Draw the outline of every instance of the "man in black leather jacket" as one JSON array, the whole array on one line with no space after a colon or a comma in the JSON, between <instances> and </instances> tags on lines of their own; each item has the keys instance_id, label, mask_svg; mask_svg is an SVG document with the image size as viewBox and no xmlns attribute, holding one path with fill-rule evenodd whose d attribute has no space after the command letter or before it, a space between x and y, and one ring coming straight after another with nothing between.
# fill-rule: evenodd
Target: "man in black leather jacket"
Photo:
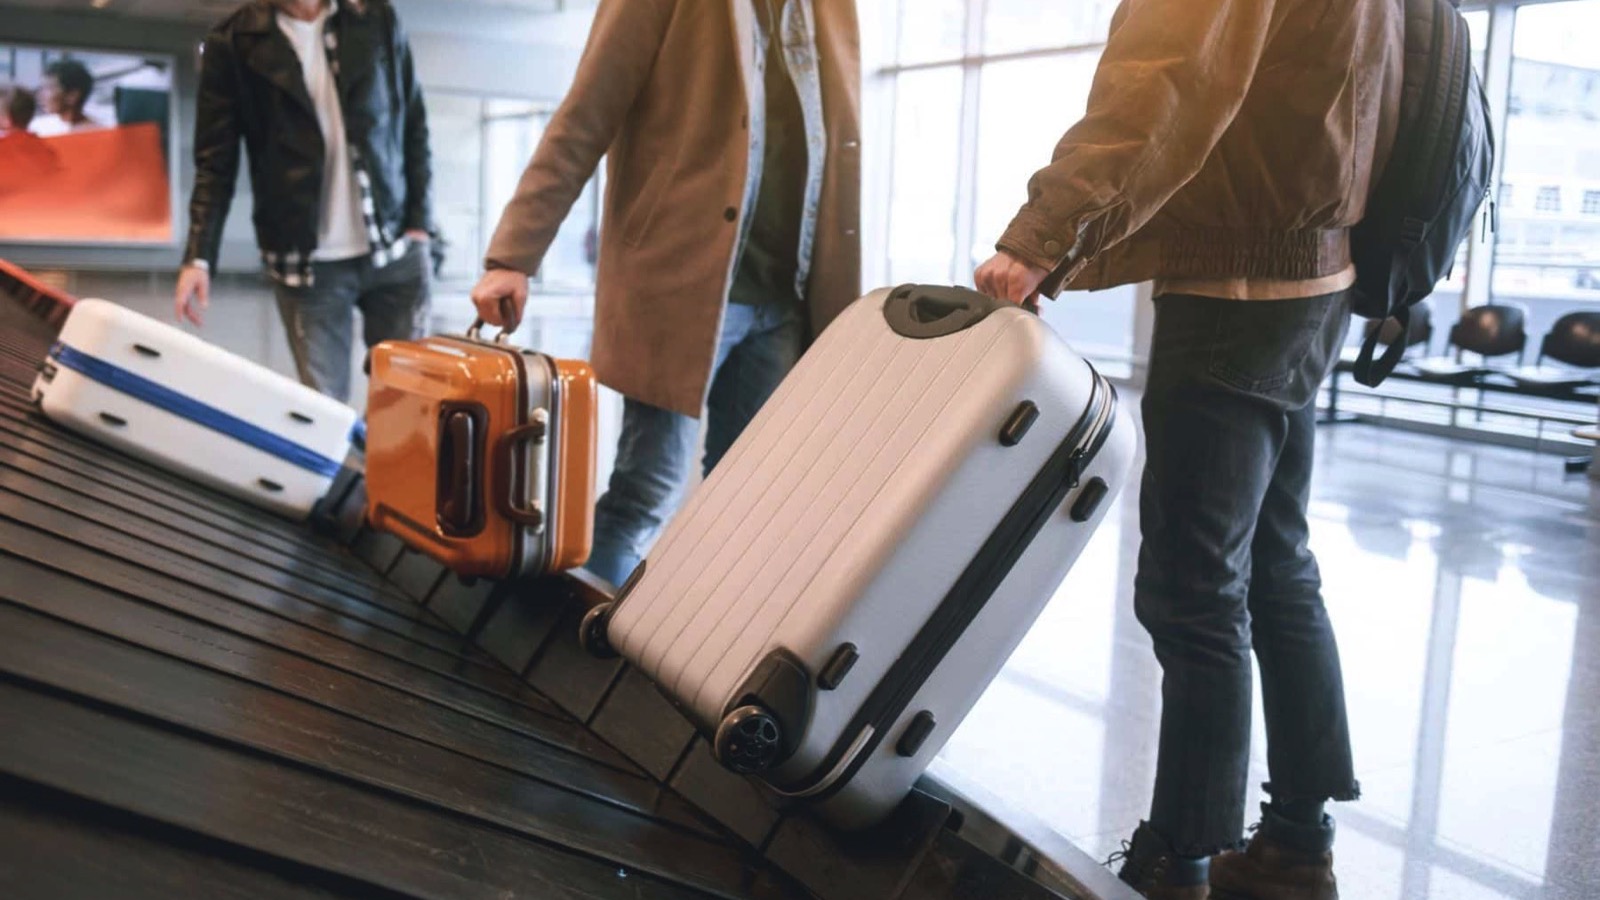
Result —
<instances>
[{"instance_id":1,"label":"man in black leather jacket","mask_svg":"<svg viewBox=\"0 0 1600 900\"><path fill-rule=\"evenodd\" d=\"M348 399L355 309L362 311L365 344L420 336L429 309L428 248L432 226L430 199L431 164L423 99L406 38L389 0L252 0L213 29L204 42L195 132L196 177L191 203L189 237L176 297L176 314L199 325L209 299L210 279L239 168L241 139L248 152L255 207L253 218L264 265L272 280L301 381L339 399Z\"/></svg>"}]
</instances>

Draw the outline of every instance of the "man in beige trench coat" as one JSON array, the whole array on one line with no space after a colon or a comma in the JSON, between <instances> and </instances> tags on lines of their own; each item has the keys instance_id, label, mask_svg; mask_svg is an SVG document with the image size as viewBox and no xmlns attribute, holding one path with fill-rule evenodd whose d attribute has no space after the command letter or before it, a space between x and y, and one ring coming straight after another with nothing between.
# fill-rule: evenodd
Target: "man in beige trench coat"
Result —
<instances>
[{"instance_id":1,"label":"man in beige trench coat","mask_svg":"<svg viewBox=\"0 0 1600 900\"><path fill-rule=\"evenodd\" d=\"M625 581L672 512L688 479L703 408L708 414L704 469L709 473L793 365L808 340L860 294L859 183L859 37L854 0L601 0L574 85L553 117L486 254L488 271L472 294L479 314L493 325L520 319L527 297L528 274L537 270L561 223L604 154L609 163L600 241L593 362L603 383L626 395L615 473L597 507L595 545L588 569L618 585Z\"/></svg>"}]
</instances>

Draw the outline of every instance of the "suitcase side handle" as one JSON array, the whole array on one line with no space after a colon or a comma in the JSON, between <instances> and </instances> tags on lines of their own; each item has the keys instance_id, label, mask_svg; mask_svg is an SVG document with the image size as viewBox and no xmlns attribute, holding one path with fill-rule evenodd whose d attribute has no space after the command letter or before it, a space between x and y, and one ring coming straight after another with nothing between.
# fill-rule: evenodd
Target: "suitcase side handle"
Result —
<instances>
[{"instance_id":1,"label":"suitcase side handle","mask_svg":"<svg viewBox=\"0 0 1600 900\"><path fill-rule=\"evenodd\" d=\"M484 413L476 407L446 406L440 413L438 443L435 504L437 527L448 537L470 538L481 532L485 524L482 506L482 438Z\"/></svg>"},{"instance_id":2,"label":"suitcase side handle","mask_svg":"<svg viewBox=\"0 0 1600 900\"><path fill-rule=\"evenodd\" d=\"M549 434L548 416L543 409L534 410L533 421L506 432L499 440L495 457L500 472L496 482L505 489L500 493L502 514L515 524L538 531L545 526L543 502L546 480L546 455L531 445L542 445ZM523 467L520 463L524 453L531 457L528 478L522 478Z\"/></svg>"},{"instance_id":3,"label":"suitcase side handle","mask_svg":"<svg viewBox=\"0 0 1600 900\"><path fill-rule=\"evenodd\" d=\"M964 288L918 285L903 285L892 292L883 307L883 314L889 327L902 336L914 339L931 339L951 335L975 326L994 312L1012 305Z\"/></svg>"}]
</instances>

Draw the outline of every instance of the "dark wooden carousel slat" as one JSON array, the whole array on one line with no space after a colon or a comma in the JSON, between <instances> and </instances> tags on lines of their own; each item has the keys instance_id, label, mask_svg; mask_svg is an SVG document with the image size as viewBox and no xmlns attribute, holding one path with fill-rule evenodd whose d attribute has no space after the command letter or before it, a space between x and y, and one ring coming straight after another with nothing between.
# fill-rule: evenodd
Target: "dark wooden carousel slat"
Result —
<instances>
[{"instance_id":1,"label":"dark wooden carousel slat","mask_svg":"<svg viewBox=\"0 0 1600 900\"><path fill-rule=\"evenodd\" d=\"M0 683L0 769L14 776L264 853L414 896L444 900L525 896L561 900L606 900L623 897L662 900L708 896L702 892L666 882L570 851L536 842L256 756L240 753L97 708L38 693L13 683Z\"/></svg>"},{"instance_id":2,"label":"dark wooden carousel slat","mask_svg":"<svg viewBox=\"0 0 1600 900\"><path fill-rule=\"evenodd\" d=\"M144 502L119 489L63 468L45 463L10 447L0 447L0 464L76 495L96 499L120 511L145 519L175 535L181 535L281 572L358 599L377 593L390 595L399 603L404 599L372 582L359 567L348 567L355 573L309 564L296 555L275 549L227 531L211 528L187 515Z\"/></svg>"},{"instance_id":3,"label":"dark wooden carousel slat","mask_svg":"<svg viewBox=\"0 0 1600 900\"><path fill-rule=\"evenodd\" d=\"M582 619L591 606L608 598L592 577L577 571L565 577L560 582L567 590L566 596L555 594L539 598L541 621L547 621L551 611L559 612L526 673L528 683L580 720L587 722L591 720L601 701L609 692L624 668L623 661L598 659L584 650L578 640ZM486 639L480 634L480 643Z\"/></svg>"},{"instance_id":4,"label":"dark wooden carousel slat","mask_svg":"<svg viewBox=\"0 0 1600 900\"><path fill-rule=\"evenodd\" d=\"M914 791L884 824L865 832L849 835L841 834L803 813L788 815L779 825L766 851L766 857L784 870L795 874L810 891L829 900L877 900L906 896L904 892L953 814L949 803ZM995 896L1013 896L1006 892Z\"/></svg>"},{"instance_id":5,"label":"dark wooden carousel slat","mask_svg":"<svg viewBox=\"0 0 1600 900\"><path fill-rule=\"evenodd\" d=\"M704 739L697 737L668 783L689 802L735 833L753 847L764 849L779 823L780 815L766 794L749 779L731 772L716 762L709 745Z\"/></svg>"},{"instance_id":6,"label":"dark wooden carousel slat","mask_svg":"<svg viewBox=\"0 0 1600 900\"><path fill-rule=\"evenodd\" d=\"M364 561L379 573L387 574L405 550L403 542L397 537L389 533L377 531L369 526L364 526L358 533L350 545L351 550L356 557Z\"/></svg>"},{"instance_id":7,"label":"dark wooden carousel slat","mask_svg":"<svg viewBox=\"0 0 1600 900\"><path fill-rule=\"evenodd\" d=\"M124 532L0 488L0 517L23 522L67 540L84 545L102 554L113 556L219 595L238 597L256 606L270 606L286 594L264 585L236 578L224 567L183 555ZM453 653L461 644L457 637L400 613L330 594L319 600L295 597L335 614L433 648Z\"/></svg>"},{"instance_id":8,"label":"dark wooden carousel slat","mask_svg":"<svg viewBox=\"0 0 1600 900\"><path fill-rule=\"evenodd\" d=\"M492 657L515 672L523 672L560 623L566 593L552 589L533 591L524 583L514 583L503 588L505 595L477 632L477 642ZM570 681L579 681L590 676L589 671L569 666L561 676Z\"/></svg>"},{"instance_id":9,"label":"dark wooden carousel slat","mask_svg":"<svg viewBox=\"0 0 1600 900\"><path fill-rule=\"evenodd\" d=\"M351 880L335 878L273 858L62 794L6 778L0 780L0 896L22 900L106 900L166 900L203 897L209 900L330 900L341 896L398 897Z\"/></svg>"},{"instance_id":10,"label":"dark wooden carousel slat","mask_svg":"<svg viewBox=\"0 0 1600 900\"><path fill-rule=\"evenodd\" d=\"M590 723L595 733L659 780L666 780L677 766L695 738L696 728L662 693L652 682L636 670L627 668Z\"/></svg>"},{"instance_id":11,"label":"dark wooden carousel slat","mask_svg":"<svg viewBox=\"0 0 1600 900\"><path fill-rule=\"evenodd\" d=\"M246 541L267 551L296 559L301 564L329 574L336 574L356 584L398 594L382 577L365 566L354 565L352 556L308 553L305 547L279 541L234 520L185 502L171 495L117 475L109 470L64 453L58 449L18 435L4 433L5 423L0 419L0 446L8 459L30 459L52 470L76 474L98 490L113 491L144 508L161 510L183 517L232 540Z\"/></svg>"},{"instance_id":12,"label":"dark wooden carousel slat","mask_svg":"<svg viewBox=\"0 0 1600 900\"><path fill-rule=\"evenodd\" d=\"M25 436L26 430L0 416L0 443L12 453L26 455L58 467L77 472L98 483L102 483L142 502L193 518L197 522L236 537L251 539L264 546L293 556L325 570L342 572L348 577L393 594L380 575L361 565L354 564L354 557L339 548L321 545L308 538L298 543L255 528L249 523L216 511L133 477L114 467L123 461L108 457L108 451L80 452ZM52 439L54 435L31 429L33 436Z\"/></svg>"},{"instance_id":13,"label":"dark wooden carousel slat","mask_svg":"<svg viewBox=\"0 0 1600 900\"><path fill-rule=\"evenodd\" d=\"M428 608L454 629L469 639L475 636L477 629L495 607L497 590L501 587L499 583L487 579L467 580L451 576L444 580L429 599Z\"/></svg>"},{"instance_id":14,"label":"dark wooden carousel slat","mask_svg":"<svg viewBox=\"0 0 1600 900\"><path fill-rule=\"evenodd\" d=\"M330 545L299 525L264 512L241 501L187 482L149 463L118 452L108 447L49 423L25 395L0 389L0 416L8 430L22 430L28 435L114 468L125 476L179 497L186 501L231 517L242 524L289 541L293 546L304 546L314 551L329 552Z\"/></svg>"},{"instance_id":15,"label":"dark wooden carousel slat","mask_svg":"<svg viewBox=\"0 0 1600 900\"><path fill-rule=\"evenodd\" d=\"M457 683L517 704L503 707L508 715L515 711L568 719L554 704L526 687L509 672L463 662L442 651L326 615L321 609L285 597L264 608L206 592L126 562L93 553L78 545L0 518L0 549L27 564L15 563L28 577L50 577L43 569L80 580L237 634L295 652L351 673L401 687L428 699L468 711L479 696L449 687Z\"/></svg>"},{"instance_id":16,"label":"dark wooden carousel slat","mask_svg":"<svg viewBox=\"0 0 1600 900\"><path fill-rule=\"evenodd\" d=\"M446 577L447 571L442 565L423 554L406 550L390 571L388 577L391 583L416 602L427 605L429 599Z\"/></svg>"},{"instance_id":17,"label":"dark wooden carousel slat","mask_svg":"<svg viewBox=\"0 0 1600 900\"><path fill-rule=\"evenodd\" d=\"M255 685L205 671L12 607L0 607L0 626L21 639L15 652L0 661L0 669L11 675L191 731L448 812L724 896L737 896L755 871L731 841L685 830L642 813L553 784L523 777L281 695Z\"/></svg>"},{"instance_id":18,"label":"dark wooden carousel slat","mask_svg":"<svg viewBox=\"0 0 1600 900\"><path fill-rule=\"evenodd\" d=\"M228 675L242 678L376 725L517 771L545 779L589 779L596 763L635 780L640 777L636 768L586 731L563 719L527 715L514 728L416 696L417 685L398 686L380 683L335 668L327 664L126 599L70 577L40 569L10 556L0 556L0 597L31 610ZM28 585L19 591L12 582Z\"/></svg>"},{"instance_id":19,"label":"dark wooden carousel slat","mask_svg":"<svg viewBox=\"0 0 1600 900\"><path fill-rule=\"evenodd\" d=\"M424 621L425 613L417 604L376 589L335 589L256 561L235 550L195 540L185 540L162 527L161 523L144 515L127 512L96 496L71 492L13 468L0 466L0 489L114 531L141 544L141 553L155 550L230 574L231 578L331 608L367 607L412 621L419 633L432 632L439 646L455 647L458 635Z\"/></svg>"}]
</instances>

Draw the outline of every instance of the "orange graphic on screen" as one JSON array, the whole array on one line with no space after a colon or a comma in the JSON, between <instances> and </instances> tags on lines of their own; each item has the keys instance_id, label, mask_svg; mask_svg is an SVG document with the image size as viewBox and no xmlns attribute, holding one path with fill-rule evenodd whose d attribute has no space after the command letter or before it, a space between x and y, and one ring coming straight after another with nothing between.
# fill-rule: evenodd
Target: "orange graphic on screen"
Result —
<instances>
[{"instance_id":1,"label":"orange graphic on screen","mask_svg":"<svg viewBox=\"0 0 1600 900\"><path fill-rule=\"evenodd\" d=\"M11 132L0 138L0 240L165 242L171 239L173 226L168 170L159 127L151 122L41 138L28 132Z\"/></svg>"}]
</instances>

